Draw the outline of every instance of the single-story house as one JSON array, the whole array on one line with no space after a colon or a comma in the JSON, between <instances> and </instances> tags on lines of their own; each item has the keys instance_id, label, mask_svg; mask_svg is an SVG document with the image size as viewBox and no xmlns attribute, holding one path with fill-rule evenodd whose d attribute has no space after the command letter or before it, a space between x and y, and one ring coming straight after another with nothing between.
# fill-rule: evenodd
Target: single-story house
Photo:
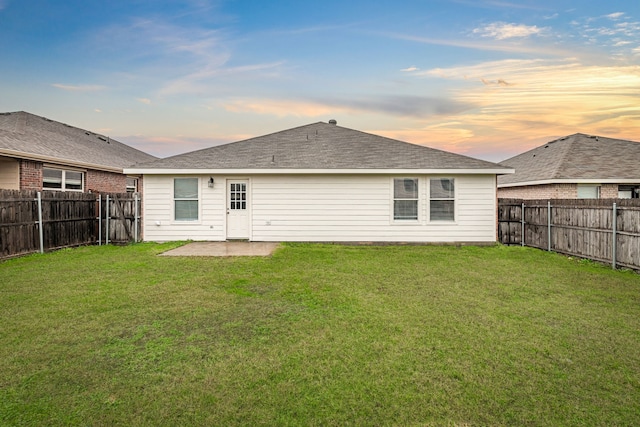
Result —
<instances>
[{"instance_id":1,"label":"single-story house","mask_svg":"<svg viewBox=\"0 0 640 427\"><path fill-rule=\"evenodd\" d=\"M497 174L514 173L511 168L468 157L341 127L332 119L329 123L319 122L267 135L162 159L125 169L125 173L143 175L144 232L145 240L155 241L190 240L222 241L235 239L257 241L400 242L496 242Z\"/></svg>"},{"instance_id":2,"label":"single-story house","mask_svg":"<svg viewBox=\"0 0 640 427\"><path fill-rule=\"evenodd\" d=\"M499 163L515 169L515 174L498 176L498 194L500 198L539 199L608 198L638 198L640 194L640 143L632 141L576 133L550 142Z\"/></svg>"},{"instance_id":3,"label":"single-story house","mask_svg":"<svg viewBox=\"0 0 640 427\"><path fill-rule=\"evenodd\" d=\"M139 162L147 162L157 158L103 135L75 127L25 112L16 112L0 113L0 189L75 191L80 192L93 191L119 193L140 191L139 176L123 174L123 168Z\"/></svg>"}]
</instances>

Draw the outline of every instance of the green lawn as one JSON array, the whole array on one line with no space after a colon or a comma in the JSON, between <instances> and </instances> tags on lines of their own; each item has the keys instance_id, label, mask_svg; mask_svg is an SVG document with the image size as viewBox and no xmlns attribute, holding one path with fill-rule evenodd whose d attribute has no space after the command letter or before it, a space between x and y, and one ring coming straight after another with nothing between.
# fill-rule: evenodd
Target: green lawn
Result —
<instances>
[{"instance_id":1,"label":"green lawn","mask_svg":"<svg viewBox=\"0 0 640 427\"><path fill-rule=\"evenodd\" d=\"M640 420L640 275L537 250L515 247L390 246L382 247L300 244L286 244L270 258L174 258L155 255L177 245L139 244L126 247L86 247L0 262L0 425L227 425L637 425Z\"/></svg>"}]
</instances>

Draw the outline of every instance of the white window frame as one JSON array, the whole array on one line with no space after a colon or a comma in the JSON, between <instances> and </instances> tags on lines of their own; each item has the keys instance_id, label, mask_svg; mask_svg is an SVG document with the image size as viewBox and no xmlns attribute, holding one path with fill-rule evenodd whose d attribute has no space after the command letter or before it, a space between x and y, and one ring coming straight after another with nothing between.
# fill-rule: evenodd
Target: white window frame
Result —
<instances>
[{"instance_id":1,"label":"white window frame","mask_svg":"<svg viewBox=\"0 0 640 427\"><path fill-rule=\"evenodd\" d=\"M77 192L83 192L85 187L85 171L82 170L66 169L58 167L54 167L45 165L42 170L42 186L43 190L50 191ZM45 170L50 170L57 171L61 172L61 177L60 188L46 187L44 173L45 175ZM76 173L80 174L81 180L80 189L67 188L67 179L66 177L67 173Z\"/></svg>"},{"instance_id":2,"label":"white window frame","mask_svg":"<svg viewBox=\"0 0 640 427\"><path fill-rule=\"evenodd\" d=\"M173 221L177 223L187 223L192 224L201 222L201 201L200 203L201 196L200 183L200 179L196 177L177 177L172 179L172 201ZM177 180L195 180L197 189L197 196L194 198L177 198L175 192L175 185ZM197 201L196 218L192 219L180 219L176 218L176 201Z\"/></svg>"},{"instance_id":3,"label":"white window frame","mask_svg":"<svg viewBox=\"0 0 640 427\"><path fill-rule=\"evenodd\" d=\"M416 176L408 176L404 177L392 177L390 181L391 189L391 220L393 224L406 224L415 225L421 221L422 192L420 191L422 183L420 178ZM397 198L395 192L395 184L396 180L415 180L417 187L417 198ZM396 201L415 201L416 205L416 218L396 218L395 213L395 209Z\"/></svg>"},{"instance_id":4,"label":"white window frame","mask_svg":"<svg viewBox=\"0 0 640 427\"><path fill-rule=\"evenodd\" d=\"M427 186L428 196L428 207L429 223L442 223L449 224L457 222L458 206L458 185L457 180L453 177L448 177L445 176L441 177L429 177ZM453 201L453 219L436 219L432 218L431 209L431 203L434 201ZM454 189L453 190L453 197L432 197L431 190L431 182L436 181L449 180L453 182Z\"/></svg>"},{"instance_id":5,"label":"white window frame","mask_svg":"<svg viewBox=\"0 0 640 427\"><path fill-rule=\"evenodd\" d=\"M594 197L584 197L584 195L581 196L581 189L585 190L590 189L588 190L595 189L596 193L595 199L600 199L601 197L601 185L599 184L578 184L577 186L577 190L576 197L579 199L594 199Z\"/></svg>"},{"instance_id":6,"label":"white window frame","mask_svg":"<svg viewBox=\"0 0 640 427\"><path fill-rule=\"evenodd\" d=\"M125 189L127 193L134 193L138 192L139 181L138 177L127 176L126 178L125 185ZM134 184L133 186L129 186L129 180L133 180Z\"/></svg>"}]
</instances>

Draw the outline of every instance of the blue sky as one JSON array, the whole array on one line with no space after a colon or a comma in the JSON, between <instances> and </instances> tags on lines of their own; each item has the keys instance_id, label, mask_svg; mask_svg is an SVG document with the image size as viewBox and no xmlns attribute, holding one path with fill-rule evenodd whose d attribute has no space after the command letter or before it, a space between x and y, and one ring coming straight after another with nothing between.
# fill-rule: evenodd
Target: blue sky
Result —
<instances>
[{"instance_id":1,"label":"blue sky","mask_svg":"<svg viewBox=\"0 0 640 427\"><path fill-rule=\"evenodd\" d=\"M26 111L104 134L161 157L320 121L337 120L339 125L497 162L554 138L579 132L640 141L640 3L636 1L516 0L348 1L303 2L299 1L187 0L182 1L0 0L0 111Z\"/></svg>"}]
</instances>

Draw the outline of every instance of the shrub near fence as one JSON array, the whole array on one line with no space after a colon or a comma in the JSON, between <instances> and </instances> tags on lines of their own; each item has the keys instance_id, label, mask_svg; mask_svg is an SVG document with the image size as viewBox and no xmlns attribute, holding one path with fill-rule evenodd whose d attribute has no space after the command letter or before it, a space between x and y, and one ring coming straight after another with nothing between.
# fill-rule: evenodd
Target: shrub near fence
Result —
<instances>
[{"instance_id":1,"label":"shrub near fence","mask_svg":"<svg viewBox=\"0 0 640 427\"><path fill-rule=\"evenodd\" d=\"M501 243L511 245L515 244L543 249L609 263L614 267L619 266L640 270L640 199L563 199L541 200L499 199L498 210L498 238Z\"/></svg>"},{"instance_id":2,"label":"shrub near fence","mask_svg":"<svg viewBox=\"0 0 640 427\"><path fill-rule=\"evenodd\" d=\"M0 190L0 259L36 252L89 244L114 243L125 243L139 240L140 213L138 196L133 194L105 194L47 191L40 192L30 191Z\"/></svg>"}]
</instances>

